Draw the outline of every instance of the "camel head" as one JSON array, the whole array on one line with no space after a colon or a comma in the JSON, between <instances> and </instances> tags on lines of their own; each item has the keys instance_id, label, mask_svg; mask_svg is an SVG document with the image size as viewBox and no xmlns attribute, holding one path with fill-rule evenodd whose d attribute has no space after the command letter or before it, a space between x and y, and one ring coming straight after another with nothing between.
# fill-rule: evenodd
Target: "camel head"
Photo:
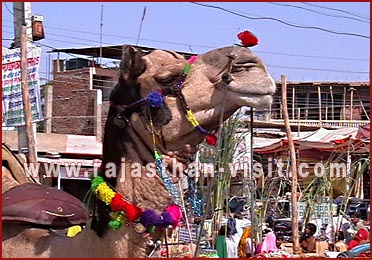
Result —
<instances>
[{"instance_id":1,"label":"camel head","mask_svg":"<svg viewBox=\"0 0 372 260\"><path fill-rule=\"evenodd\" d=\"M230 116L242 106L249 106L255 108L261 108L268 107L272 101L272 96L275 91L275 84L262 60L247 48L236 46L226 47L212 50L204 54L199 55L191 65L188 75L183 79L182 75L188 62L184 57L174 52L157 50L144 54L132 47L124 46L123 51L120 79L118 84L112 92L111 100L114 104L125 105L131 104L146 96L154 90L162 91L164 98L164 104L161 108L151 109L151 118L160 137L165 150L178 150L186 144L198 145L204 137L185 117L185 102L202 127L208 131L212 131L219 126L222 114L224 120ZM147 122L132 122L133 126L138 124L138 129L147 129L149 124L149 114L144 113L144 110L136 110L140 114L144 114ZM179 90L185 99L183 103L176 91L180 84L180 80L184 82ZM133 114L131 110L126 116L130 118Z\"/></svg>"}]
</instances>

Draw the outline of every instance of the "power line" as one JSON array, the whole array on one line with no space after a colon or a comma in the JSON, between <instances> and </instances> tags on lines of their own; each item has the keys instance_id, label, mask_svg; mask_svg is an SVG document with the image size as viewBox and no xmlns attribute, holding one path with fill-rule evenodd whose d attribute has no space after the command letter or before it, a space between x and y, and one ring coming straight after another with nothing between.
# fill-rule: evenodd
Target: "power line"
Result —
<instances>
[{"instance_id":1,"label":"power line","mask_svg":"<svg viewBox=\"0 0 372 260\"><path fill-rule=\"evenodd\" d=\"M369 74L369 72L351 71L333 70L328 69L324 69L318 68L320 69L314 68L298 67L282 66L272 65L266 64L266 66L271 67L281 68L288 69L292 69L307 70L320 71L333 72L350 73L365 74Z\"/></svg>"},{"instance_id":2,"label":"power line","mask_svg":"<svg viewBox=\"0 0 372 260\"><path fill-rule=\"evenodd\" d=\"M340 70L320 69L316 68L298 67L281 66L275 65L266 64L268 68L272 67L286 69L306 70L314 71L331 72L339 73L337 72L345 73L364 74L369 74L369 72L351 71ZM75 37L61 35L57 34L52 34L58 36L70 38L74 38L83 40L87 40L86 39ZM48 40L53 41L62 42L73 43L77 43L75 42L59 40L54 40L49 38ZM52 49L58 49L56 48L45 44L37 43L43 46L45 46ZM306 57L306 56L302 55L288 54L278 54L281 55L290 55L295 56ZM308 56L307 57L318 58L325 58L327 57L312 56ZM67 54L73 57L79 57L77 56L72 54L66 53ZM80 44L90 46L89 44L83 43L78 43ZM267 52L265 53L269 53L271 52ZM336 59L338 58L333 58Z\"/></svg>"},{"instance_id":3,"label":"power line","mask_svg":"<svg viewBox=\"0 0 372 260\"><path fill-rule=\"evenodd\" d=\"M357 18L345 16L332 15L320 12L310 9L294 5L289 4L285 4L273 2L267 2L270 4L287 7L290 7L304 10L318 14L330 17L339 18L348 19L358 21L360 22L369 24L369 21L362 20Z\"/></svg>"},{"instance_id":4,"label":"power line","mask_svg":"<svg viewBox=\"0 0 372 260\"><path fill-rule=\"evenodd\" d=\"M4 4L8 12L13 16L14 16L14 13L10 11L9 7L8 7L6 2L4 2Z\"/></svg>"},{"instance_id":5,"label":"power line","mask_svg":"<svg viewBox=\"0 0 372 260\"><path fill-rule=\"evenodd\" d=\"M369 17L356 14L346 11L339 9L334 8L326 7L320 5L314 4L304 2L300 2L303 4L316 7L320 8L325 9L336 11L348 14L358 17L366 19L370 20L369 19Z\"/></svg>"},{"instance_id":6,"label":"power line","mask_svg":"<svg viewBox=\"0 0 372 260\"><path fill-rule=\"evenodd\" d=\"M301 57L312 58L322 59L339 60L362 61L370 62L369 61L369 60L364 59L344 58L317 56L298 54L285 53L271 52L259 51L255 51L255 53L263 53L276 55L289 56ZM44 28L48 29L52 29L64 31L80 33L97 35L99 33L85 31L73 30L60 28L56 27L51 27L49 26ZM148 41L164 43L171 44L187 46L191 46L191 44L187 43L181 43L165 41L146 39L141 39ZM98 42L97 41L85 39L83 38L74 37L58 34L52 33L48 33L48 35L52 35L57 36L68 38L73 38L87 41L96 42ZM131 39L135 40L135 37L130 37L117 35L107 34L101 34L104 36L122 38ZM192 44L192 46L196 47L212 49L218 47L214 46L196 45ZM86 43L82 43L66 41L62 41L68 43L87 45ZM112 45L114 44L105 42L105 44ZM8 28L13 28L10 26L2 26ZM3 20L3 21L8 22L10 21ZM52 41L56 41L58 40L54 40ZM50 39L52 38L47 38Z\"/></svg>"},{"instance_id":7,"label":"power line","mask_svg":"<svg viewBox=\"0 0 372 260\"><path fill-rule=\"evenodd\" d=\"M234 11L228 10L228 9L217 6L205 4L198 3L194 2L189 2L196 5L198 5L209 8L218 9L235 15L238 16L253 20L270 20L278 22L288 26L303 29L307 29L318 30L326 32L333 34L351 36L363 38L368 39L370 39L370 37L365 35L353 33L343 32L338 32L323 28L314 26L305 26L292 24L276 18L270 17L253 17L241 14Z\"/></svg>"},{"instance_id":8,"label":"power line","mask_svg":"<svg viewBox=\"0 0 372 260\"><path fill-rule=\"evenodd\" d=\"M317 71L328 72L341 73L360 74L369 74L369 72L354 71L336 70L327 69L321 68L301 67L294 67L279 65L274 65L265 63L268 68L274 68L291 69L298 70ZM69 43L73 43L73 42L57 40L53 40L49 39L50 41L65 42ZM52 49L57 49L57 48L47 45L39 43L40 44ZM72 54L66 53L66 54L71 56L74 57L79 57L77 56Z\"/></svg>"},{"instance_id":9,"label":"power line","mask_svg":"<svg viewBox=\"0 0 372 260\"><path fill-rule=\"evenodd\" d=\"M191 45L195 47L208 48L215 48L214 46L198 45L186 43L182 43L166 41L157 40L149 39L142 38L142 40L152 42L164 43L171 44L179 45L188 47ZM61 28L48 26L45 26L46 29L50 29L66 31L71 32L81 33L94 35L98 35L99 33L92 32L86 31L82 31L70 29ZM102 34L103 36L121 38L135 40L137 39L134 37L125 36L109 34ZM5 20L3 20L3 22L12 22ZM68 36L63 36L66 37L70 37Z\"/></svg>"},{"instance_id":10,"label":"power line","mask_svg":"<svg viewBox=\"0 0 372 260\"><path fill-rule=\"evenodd\" d=\"M255 53L263 53L276 55L291 56L298 57L313 58L322 59L337 60L341 60L358 61L369 62L369 60L365 59L346 58L329 57L323 56L303 55L301 54L281 53L273 52L259 51L255 51Z\"/></svg>"}]
</instances>

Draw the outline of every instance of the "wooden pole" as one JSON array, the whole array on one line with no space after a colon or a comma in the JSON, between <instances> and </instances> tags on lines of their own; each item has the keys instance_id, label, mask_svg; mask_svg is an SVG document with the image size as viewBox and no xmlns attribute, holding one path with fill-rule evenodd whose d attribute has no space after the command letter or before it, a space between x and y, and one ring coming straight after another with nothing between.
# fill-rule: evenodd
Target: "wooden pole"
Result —
<instances>
[{"instance_id":1,"label":"wooden pole","mask_svg":"<svg viewBox=\"0 0 372 260\"><path fill-rule=\"evenodd\" d=\"M44 100L45 98L44 113L46 118L45 119L45 133L52 133L52 114L53 90L53 86L51 85L47 85L45 86L44 87Z\"/></svg>"},{"instance_id":2,"label":"wooden pole","mask_svg":"<svg viewBox=\"0 0 372 260\"><path fill-rule=\"evenodd\" d=\"M292 175L291 192L292 196L291 197L292 219L293 249L293 254L299 254L299 237L298 232L299 228L298 223L297 195L297 173L296 156L294 144L293 142L291 130L289 122L287 102L287 91L286 78L283 74L281 77L282 93L283 115L287 136L289 146L290 150L290 167Z\"/></svg>"},{"instance_id":3,"label":"wooden pole","mask_svg":"<svg viewBox=\"0 0 372 260\"><path fill-rule=\"evenodd\" d=\"M300 137L300 124L301 114L300 107L298 107L298 137Z\"/></svg>"},{"instance_id":4,"label":"wooden pole","mask_svg":"<svg viewBox=\"0 0 372 260\"><path fill-rule=\"evenodd\" d=\"M295 86L293 86L292 89L292 120L295 120Z\"/></svg>"},{"instance_id":5,"label":"wooden pole","mask_svg":"<svg viewBox=\"0 0 372 260\"><path fill-rule=\"evenodd\" d=\"M322 113L321 98L321 89L319 85L318 87L318 99L319 115L319 122L323 121L322 120Z\"/></svg>"},{"instance_id":6,"label":"wooden pole","mask_svg":"<svg viewBox=\"0 0 372 260\"><path fill-rule=\"evenodd\" d=\"M330 90L331 102L331 119L334 120L334 103L333 90L332 86L330 86Z\"/></svg>"},{"instance_id":7,"label":"wooden pole","mask_svg":"<svg viewBox=\"0 0 372 260\"><path fill-rule=\"evenodd\" d=\"M343 116L342 120L346 120L346 87L344 87L343 98L343 107L342 112L343 110L342 116Z\"/></svg>"},{"instance_id":8,"label":"wooden pole","mask_svg":"<svg viewBox=\"0 0 372 260\"><path fill-rule=\"evenodd\" d=\"M353 108L354 110L353 105L353 96L354 88L350 88L351 93L350 96L350 111L351 109L350 116L350 120L353 120Z\"/></svg>"},{"instance_id":9,"label":"wooden pole","mask_svg":"<svg viewBox=\"0 0 372 260\"><path fill-rule=\"evenodd\" d=\"M261 223L262 222L256 220L256 213L255 215L256 209L256 189L254 181L253 168L253 151L254 137L253 128L254 118L253 107L250 107L250 162L249 173L250 189L251 203L250 201L251 207L250 211L251 219L251 231L252 245L256 244L257 245L260 239L260 235L261 231L258 227L258 223L257 222ZM251 252L251 257L255 256L254 252Z\"/></svg>"},{"instance_id":10,"label":"wooden pole","mask_svg":"<svg viewBox=\"0 0 372 260\"><path fill-rule=\"evenodd\" d=\"M306 96L306 100L305 115L305 120L307 120L309 116L309 105L310 93L307 93Z\"/></svg>"},{"instance_id":11,"label":"wooden pole","mask_svg":"<svg viewBox=\"0 0 372 260\"><path fill-rule=\"evenodd\" d=\"M28 163L33 164L37 163L37 155L35 146L35 142L32 121L32 115L30 102L29 95L29 91L27 77L27 70L28 66L27 57L27 43L26 26L22 24L21 33L21 83L23 103L24 112L26 128L26 134L28 153L27 152Z\"/></svg>"},{"instance_id":12,"label":"wooden pole","mask_svg":"<svg viewBox=\"0 0 372 260\"><path fill-rule=\"evenodd\" d=\"M370 121L370 118L363 104L362 99L361 99L357 89L355 89L357 96L358 99L362 109L368 121L369 119Z\"/></svg>"}]
</instances>

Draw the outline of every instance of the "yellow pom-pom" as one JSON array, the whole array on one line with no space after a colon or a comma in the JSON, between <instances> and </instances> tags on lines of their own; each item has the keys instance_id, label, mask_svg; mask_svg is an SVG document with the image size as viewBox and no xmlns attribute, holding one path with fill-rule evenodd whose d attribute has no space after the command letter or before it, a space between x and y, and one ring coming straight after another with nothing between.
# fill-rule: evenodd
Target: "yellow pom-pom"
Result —
<instances>
[{"instance_id":1,"label":"yellow pom-pom","mask_svg":"<svg viewBox=\"0 0 372 260\"><path fill-rule=\"evenodd\" d=\"M108 205L112 202L111 201L114 197L116 193L106 184L108 183L103 182L97 187L96 191L97 197Z\"/></svg>"}]
</instances>

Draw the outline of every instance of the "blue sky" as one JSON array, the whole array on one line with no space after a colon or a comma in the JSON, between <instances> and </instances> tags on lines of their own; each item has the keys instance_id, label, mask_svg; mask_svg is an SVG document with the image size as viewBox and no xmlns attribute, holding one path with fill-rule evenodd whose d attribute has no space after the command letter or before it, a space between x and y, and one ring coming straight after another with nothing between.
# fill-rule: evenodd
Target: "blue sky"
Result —
<instances>
[{"instance_id":1,"label":"blue sky","mask_svg":"<svg viewBox=\"0 0 372 260\"><path fill-rule=\"evenodd\" d=\"M238 41L236 35L239 31L250 30L258 36L260 43L251 49L263 59L274 79L279 82L281 75L286 75L289 81L331 81L344 82L369 81L370 55L370 2L218 2L84 2L32 2L32 14L43 16L46 38L38 42L44 45L41 69L41 77L46 77L49 67L48 62L57 57L57 54L47 54L49 47L62 48L100 46L101 8L103 4L102 46L117 44L136 44L145 5L146 11L138 44L143 46L189 52L202 53L218 47L228 46ZM14 36L13 27L13 3L2 2L2 45L8 48ZM319 29L297 28L293 26L314 27ZM60 58L74 58L62 54Z\"/></svg>"}]
</instances>

